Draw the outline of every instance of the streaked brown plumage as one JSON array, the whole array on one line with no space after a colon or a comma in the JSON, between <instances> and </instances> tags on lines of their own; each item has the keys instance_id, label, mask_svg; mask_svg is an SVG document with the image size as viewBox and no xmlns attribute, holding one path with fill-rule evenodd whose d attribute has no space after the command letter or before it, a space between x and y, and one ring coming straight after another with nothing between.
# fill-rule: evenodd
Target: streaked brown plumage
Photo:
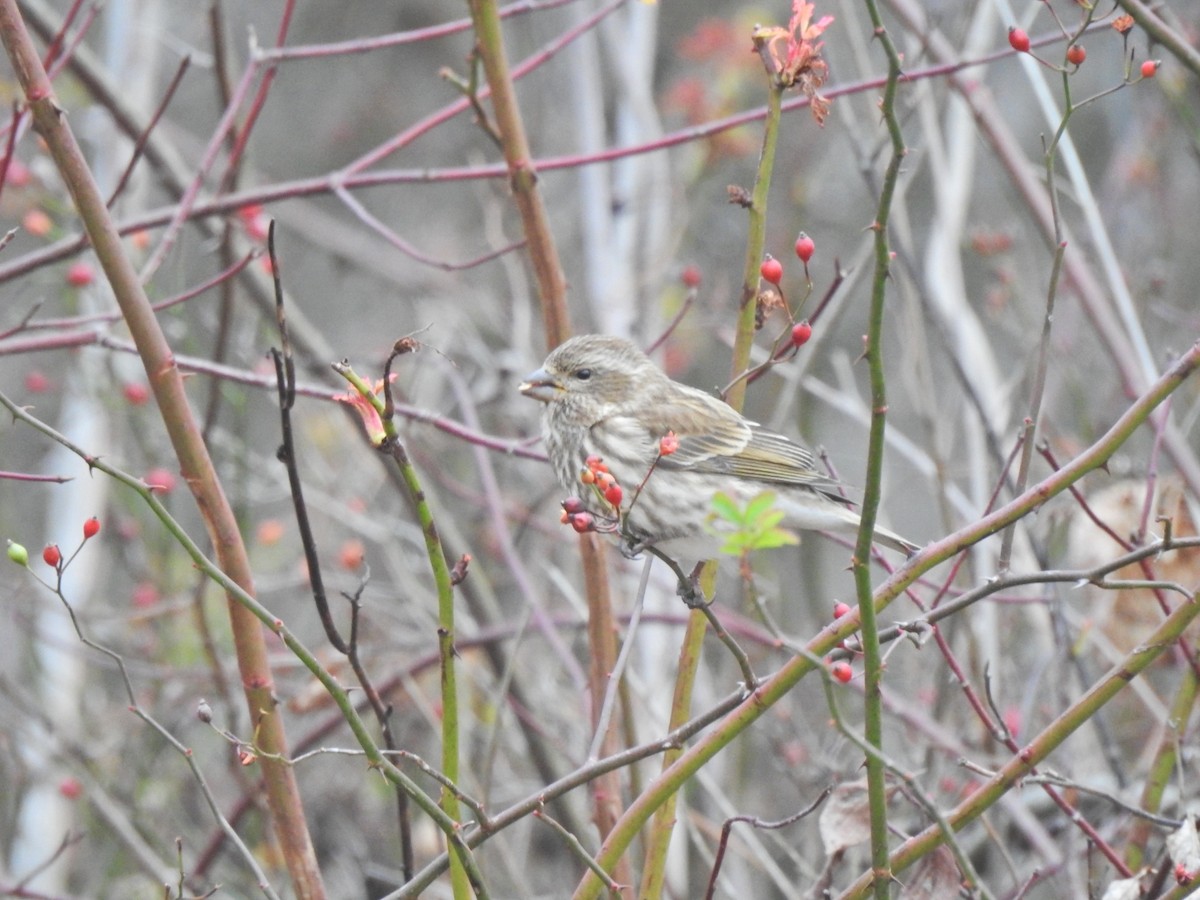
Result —
<instances>
[{"instance_id":1,"label":"streaked brown plumage","mask_svg":"<svg viewBox=\"0 0 1200 900\"><path fill-rule=\"evenodd\" d=\"M646 483L626 519L626 533L635 541L647 542L681 562L713 557L723 540L711 532L711 499L720 490L742 504L766 489L777 493L777 506L785 512L784 525L797 529L855 532L860 518L837 490L837 481L815 470L812 453L793 441L745 419L725 403L697 389L672 381L638 348L624 338L584 334L562 343L520 387L522 393L544 403L543 430L547 452L560 482L571 494L580 494L595 513L609 512L578 483L588 455L600 456L626 492L626 504L644 478ZM875 540L908 555L918 547L893 533L877 527ZM659 453L659 441L669 431L678 436L678 451L660 458L649 478L645 478Z\"/></svg>"}]
</instances>

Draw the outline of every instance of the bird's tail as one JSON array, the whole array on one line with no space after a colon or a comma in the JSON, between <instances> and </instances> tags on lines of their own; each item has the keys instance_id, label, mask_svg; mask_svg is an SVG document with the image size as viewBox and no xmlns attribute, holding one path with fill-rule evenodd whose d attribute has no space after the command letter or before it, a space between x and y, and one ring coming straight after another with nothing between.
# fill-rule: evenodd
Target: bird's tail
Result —
<instances>
[{"instance_id":1,"label":"bird's tail","mask_svg":"<svg viewBox=\"0 0 1200 900\"><path fill-rule=\"evenodd\" d=\"M911 557L920 550L919 546L892 532L880 526L876 526L873 537L876 542L902 553L907 557Z\"/></svg>"}]
</instances>

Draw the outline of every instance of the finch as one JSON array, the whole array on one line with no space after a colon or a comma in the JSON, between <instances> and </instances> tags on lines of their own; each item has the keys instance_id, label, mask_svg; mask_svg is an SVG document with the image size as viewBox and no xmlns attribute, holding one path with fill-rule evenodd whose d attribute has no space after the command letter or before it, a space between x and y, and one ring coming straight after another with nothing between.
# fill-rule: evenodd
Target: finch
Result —
<instances>
[{"instance_id":1,"label":"finch","mask_svg":"<svg viewBox=\"0 0 1200 900\"><path fill-rule=\"evenodd\" d=\"M543 434L548 455L559 481L569 493L582 495L583 503L594 515L612 519L615 508L601 500L596 490L583 490L579 480L589 457L599 457L623 490L621 532L632 546L649 545L681 562L714 558L725 539L715 529L711 498L722 491L742 506L764 491L774 492L786 528L856 533L861 518L838 490L838 481L816 470L812 454L798 443L749 421L718 398L670 379L632 342L613 336L583 335L566 340L518 387L521 393L544 403ZM882 527L873 536L880 543L909 556L919 547ZM678 446L666 454L661 440L673 432Z\"/></svg>"}]
</instances>

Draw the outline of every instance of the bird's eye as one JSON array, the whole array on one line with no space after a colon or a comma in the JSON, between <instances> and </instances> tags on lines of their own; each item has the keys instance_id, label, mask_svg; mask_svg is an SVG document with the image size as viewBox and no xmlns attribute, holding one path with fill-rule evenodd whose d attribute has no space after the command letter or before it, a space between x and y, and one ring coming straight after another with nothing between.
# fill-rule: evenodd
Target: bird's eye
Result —
<instances>
[{"instance_id":1,"label":"bird's eye","mask_svg":"<svg viewBox=\"0 0 1200 900\"><path fill-rule=\"evenodd\" d=\"M583 368L578 370L574 373L575 377L579 380L585 381L591 378L593 371L587 368Z\"/></svg>"}]
</instances>

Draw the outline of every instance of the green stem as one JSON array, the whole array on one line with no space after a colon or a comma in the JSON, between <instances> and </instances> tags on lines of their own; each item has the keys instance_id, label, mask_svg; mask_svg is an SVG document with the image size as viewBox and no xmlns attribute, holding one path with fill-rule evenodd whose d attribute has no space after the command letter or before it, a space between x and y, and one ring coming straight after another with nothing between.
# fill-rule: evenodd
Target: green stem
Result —
<instances>
[{"instance_id":1,"label":"green stem","mask_svg":"<svg viewBox=\"0 0 1200 900\"><path fill-rule=\"evenodd\" d=\"M403 338L396 345L385 369L383 398L345 362L332 366L380 415L384 436L380 447L391 453L417 515L434 579L438 602L438 636L442 709L442 772L449 783L457 783L459 775L459 713L455 661L454 593L451 573L434 519L417 473L402 444L392 415L393 409L388 388L391 364L398 355L414 350L416 345ZM456 900L467 897L472 884L458 854L451 856L451 882ZM443 785L440 798L440 808L451 821L458 822L461 812L456 794Z\"/></svg>"},{"instance_id":2,"label":"green stem","mask_svg":"<svg viewBox=\"0 0 1200 900\"><path fill-rule=\"evenodd\" d=\"M707 621L701 610L693 609L689 614L679 657L678 670L672 703L669 730L673 731L684 724L690 716L692 695L701 656ZM661 896L665 885L667 853L674 825L677 794L672 794L656 812L650 827L645 856L641 888L637 897L647 900ZM676 762L683 752L682 748L674 748L664 752L662 767L664 773Z\"/></svg>"},{"instance_id":3,"label":"green stem","mask_svg":"<svg viewBox=\"0 0 1200 900\"><path fill-rule=\"evenodd\" d=\"M755 316L759 282L759 272L764 254L766 223L769 192L776 154L782 108L783 89L774 73L769 73L768 99L761 152L748 213L748 229L741 295L732 360L733 381L726 393L725 401L738 412L743 408L747 380L738 377L750 365L750 352L755 333Z\"/></svg>"},{"instance_id":4,"label":"green stem","mask_svg":"<svg viewBox=\"0 0 1200 900\"><path fill-rule=\"evenodd\" d=\"M768 65L768 101L761 152L748 213L748 231L741 297L731 366L734 379L725 395L726 402L739 412L744 406L746 380L738 376L749 368L751 348L755 333L755 316L760 266L764 252L767 208L778 138L784 88ZM690 615L681 650L671 717L671 728L687 719L707 621L705 611L693 610ZM664 886L666 855L674 825L675 797L673 792L656 812L649 839L640 898L660 897ZM716 567L710 562L702 572L704 596L713 596ZM663 768L665 773L681 754L682 750L670 750L664 755ZM764 64L770 58L764 53Z\"/></svg>"},{"instance_id":5,"label":"green stem","mask_svg":"<svg viewBox=\"0 0 1200 900\"><path fill-rule=\"evenodd\" d=\"M1200 680L1192 667L1185 666L1180 684L1169 711L1158 748L1146 778L1139 806L1144 811L1154 813L1161 809L1164 793L1178 766L1191 715L1197 699ZM1125 854L1125 860L1130 869L1136 871L1141 869L1153 826L1149 819L1139 818L1131 824L1131 831Z\"/></svg>"},{"instance_id":6,"label":"green stem","mask_svg":"<svg viewBox=\"0 0 1200 900\"><path fill-rule=\"evenodd\" d=\"M455 661L454 593L451 576L434 519L416 471L402 445L393 437L388 443L417 514L435 583L438 603L438 632L442 710L442 771L448 782L457 783L459 779L459 711ZM456 897L466 897L470 889L469 879L458 855L451 858L451 883ZM461 811L456 794L443 785L439 806L452 821L459 822Z\"/></svg>"},{"instance_id":7,"label":"green stem","mask_svg":"<svg viewBox=\"0 0 1200 900\"><path fill-rule=\"evenodd\" d=\"M881 108L893 149L884 176L874 224L875 265L868 322L867 359L870 374L872 411L860 528L852 565L862 623L862 645L864 660L864 739L876 752L867 755L866 765L871 831L871 851L875 896L880 900L888 898L891 878L888 860L888 840L886 770L883 760L883 708L881 690L883 667L870 574L871 549L881 490L887 410L886 381L883 358L884 313L891 258L888 231L891 208L906 150L895 107L902 63L882 20L875 0L867 0L868 13L888 60L888 73Z\"/></svg>"}]
</instances>

